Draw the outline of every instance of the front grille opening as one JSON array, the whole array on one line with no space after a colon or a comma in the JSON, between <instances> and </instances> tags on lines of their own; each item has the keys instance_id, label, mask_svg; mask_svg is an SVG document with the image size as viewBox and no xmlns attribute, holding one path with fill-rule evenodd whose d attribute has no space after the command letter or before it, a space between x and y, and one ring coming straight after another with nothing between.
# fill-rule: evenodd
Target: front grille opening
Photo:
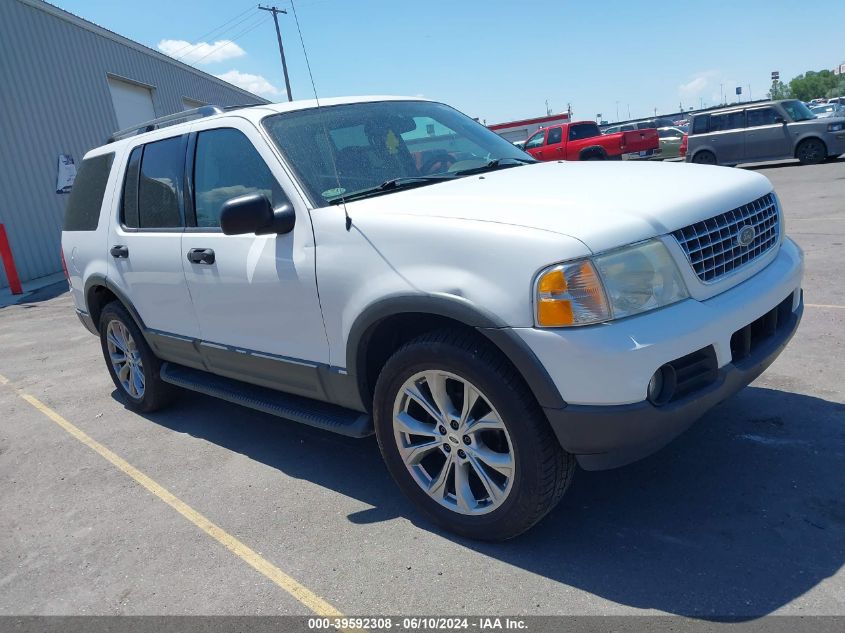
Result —
<instances>
[{"instance_id":1,"label":"front grille opening","mask_svg":"<svg viewBox=\"0 0 845 633\"><path fill-rule=\"evenodd\" d=\"M693 393L710 385L717 380L718 374L717 358L713 346L708 346L685 356L674 360L668 363L674 370L676 381L675 390L668 402L679 400Z\"/></svg>"},{"instance_id":2,"label":"front grille opening","mask_svg":"<svg viewBox=\"0 0 845 633\"><path fill-rule=\"evenodd\" d=\"M741 361L750 355L762 344L776 334L779 328L787 324L792 310L793 296L792 293L777 306L751 323L738 330L732 335L730 343L733 363Z\"/></svg>"},{"instance_id":3,"label":"front grille opening","mask_svg":"<svg viewBox=\"0 0 845 633\"><path fill-rule=\"evenodd\" d=\"M756 259L773 248L777 243L779 236L779 220L776 202L773 194L768 194L747 204L727 212L672 232L699 278L706 283L712 283ZM743 245L739 243L739 232L746 227L753 227L754 237L750 243Z\"/></svg>"}]
</instances>

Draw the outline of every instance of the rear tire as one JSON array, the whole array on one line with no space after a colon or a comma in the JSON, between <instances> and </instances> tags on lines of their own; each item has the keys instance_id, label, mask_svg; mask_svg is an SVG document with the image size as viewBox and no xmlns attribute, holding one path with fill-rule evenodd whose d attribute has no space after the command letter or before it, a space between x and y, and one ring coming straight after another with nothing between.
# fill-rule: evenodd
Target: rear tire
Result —
<instances>
[{"instance_id":1,"label":"rear tire","mask_svg":"<svg viewBox=\"0 0 845 633\"><path fill-rule=\"evenodd\" d=\"M796 150L796 158L804 165L812 165L822 163L827 157L827 146L819 139L811 138L803 141L799 144Z\"/></svg>"},{"instance_id":2,"label":"rear tire","mask_svg":"<svg viewBox=\"0 0 845 633\"><path fill-rule=\"evenodd\" d=\"M443 528L470 539L503 540L517 536L534 525L556 505L571 482L576 460L561 448L542 411L522 379L506 359L487 342L469 333L447 330L422 335L401 347L388 361L377 379L374 401L375 431L386 466L400 488L421 512Z\"/></svg>"},{"instance_id":3,"label":"rear tire","mask_svg":"<svg viewBox=\"0 0 845 633\"><path fill-rule=\"evenodd\" d=\"M106 304L101 313L99 328L102 349L109 373L120 395L129 409L144 413L152 412L169 404L175 395L175 388L161 380L160 375L161 361L154 355L137 324L122 304L116 301Z\"/></svg>"},{"instance_id":4,"label":"rear tire","mask_svg":"<svg viewBox=\"0 0 845 633\"><path fill-rule=\"evenodd\" d=\"M703 150L696 153L693 157L692 162L697 164L716 165L717 161L716 157L714 153L707 150Z\"/></svg>"}]
</instances>

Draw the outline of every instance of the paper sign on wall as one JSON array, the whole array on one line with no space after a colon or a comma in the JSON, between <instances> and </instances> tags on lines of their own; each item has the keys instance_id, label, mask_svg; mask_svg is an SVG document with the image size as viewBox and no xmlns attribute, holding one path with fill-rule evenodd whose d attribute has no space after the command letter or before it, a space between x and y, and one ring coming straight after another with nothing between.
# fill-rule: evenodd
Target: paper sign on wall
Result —
<instances>
[{"instance_id":1,"label":"paper sign on wall","mask_svg":"<svg viewBox=\"0 0 845 633\"><path fill-rule=\"evenodd\" d=\"M58 163L57 178L56 193L68 193L71 191L77 172L73 157L70 155L59 154L58 159Z\"/></svg>"}]
</instances>

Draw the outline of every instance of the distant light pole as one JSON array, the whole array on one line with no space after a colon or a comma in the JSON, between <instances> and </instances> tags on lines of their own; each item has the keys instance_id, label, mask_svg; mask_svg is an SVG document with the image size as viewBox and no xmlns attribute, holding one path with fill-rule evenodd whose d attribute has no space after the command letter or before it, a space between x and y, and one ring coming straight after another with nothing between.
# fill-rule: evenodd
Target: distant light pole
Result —
<instances>
[{"instance_id":1,"label":"distant light pole","mask_svg":"<svg viewBox=\"0 0 845 633\"><path fill-rule=\"evenodd\" d=\"M616 120L618 123L619 119L619 103L620 103L617 99L616 104Z\"/></svg>"}]
</instances>

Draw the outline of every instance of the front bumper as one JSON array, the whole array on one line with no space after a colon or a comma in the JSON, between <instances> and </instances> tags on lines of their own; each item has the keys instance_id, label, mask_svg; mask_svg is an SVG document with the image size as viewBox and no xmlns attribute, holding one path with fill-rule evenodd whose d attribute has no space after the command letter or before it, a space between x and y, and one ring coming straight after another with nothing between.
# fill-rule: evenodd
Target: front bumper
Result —
<instances>
[{"instance_id":1,"label":"front bumper","mask_svg":"<svg viewBox=\"0 0 845 633\"><path fill-rule=\"evenodd\" d=\"M576 454L580 465L587 470L599 470L618 467L640 459L658 450L684 431L706 412L756 379L778 356L795 333L803 313L803 297L799 291L798 306L770 337L761 342L751 353L740 361L730 363L719 369L717 379L706 387L680 400L661 406L656 406L647 401L627 405L607 406L587 406L571 405L561 409L545 409L546 414L562 446Z\"/></svg>"},{"instance_id":2,"label":"front bumper","mask_svg":"<svg viewBox=\"0 0 845 633\"><path fill-rule=\"evenodd\" d=\"M792 335L802 312L801 284L803 273L803 257L799 248L789 239L784 240L775 258L756 274L727 290L705 300L686 300L665 308L618 321L579 328L558 329L514 328L514 332L525 342L548 373L566 405L559 409L544 409L564 449L579 456L579 462L588 469L610 468L629 463L658 449L688 427L699 416L756 378L775 358ZM659 367L704 350L712 357L713 381L657 408L646 400L648 381ZM791 305L785 306L794 319L782 318L771 340L754 347L752 354L735 363L732 342L733 335L780 305L791 296Z\"/></svg>"},{"instance_id":3,"label":"front bumper","mask_svg":"<svg viewBox=\"0 0 845 633\"><path fill-rule=\"evenodd\" d=\"M828 132L826 138L824 139L827 146L829 156L838 156L845 153L845 131L839 131L837 132Z\"/></svg>"}]
</instances>

